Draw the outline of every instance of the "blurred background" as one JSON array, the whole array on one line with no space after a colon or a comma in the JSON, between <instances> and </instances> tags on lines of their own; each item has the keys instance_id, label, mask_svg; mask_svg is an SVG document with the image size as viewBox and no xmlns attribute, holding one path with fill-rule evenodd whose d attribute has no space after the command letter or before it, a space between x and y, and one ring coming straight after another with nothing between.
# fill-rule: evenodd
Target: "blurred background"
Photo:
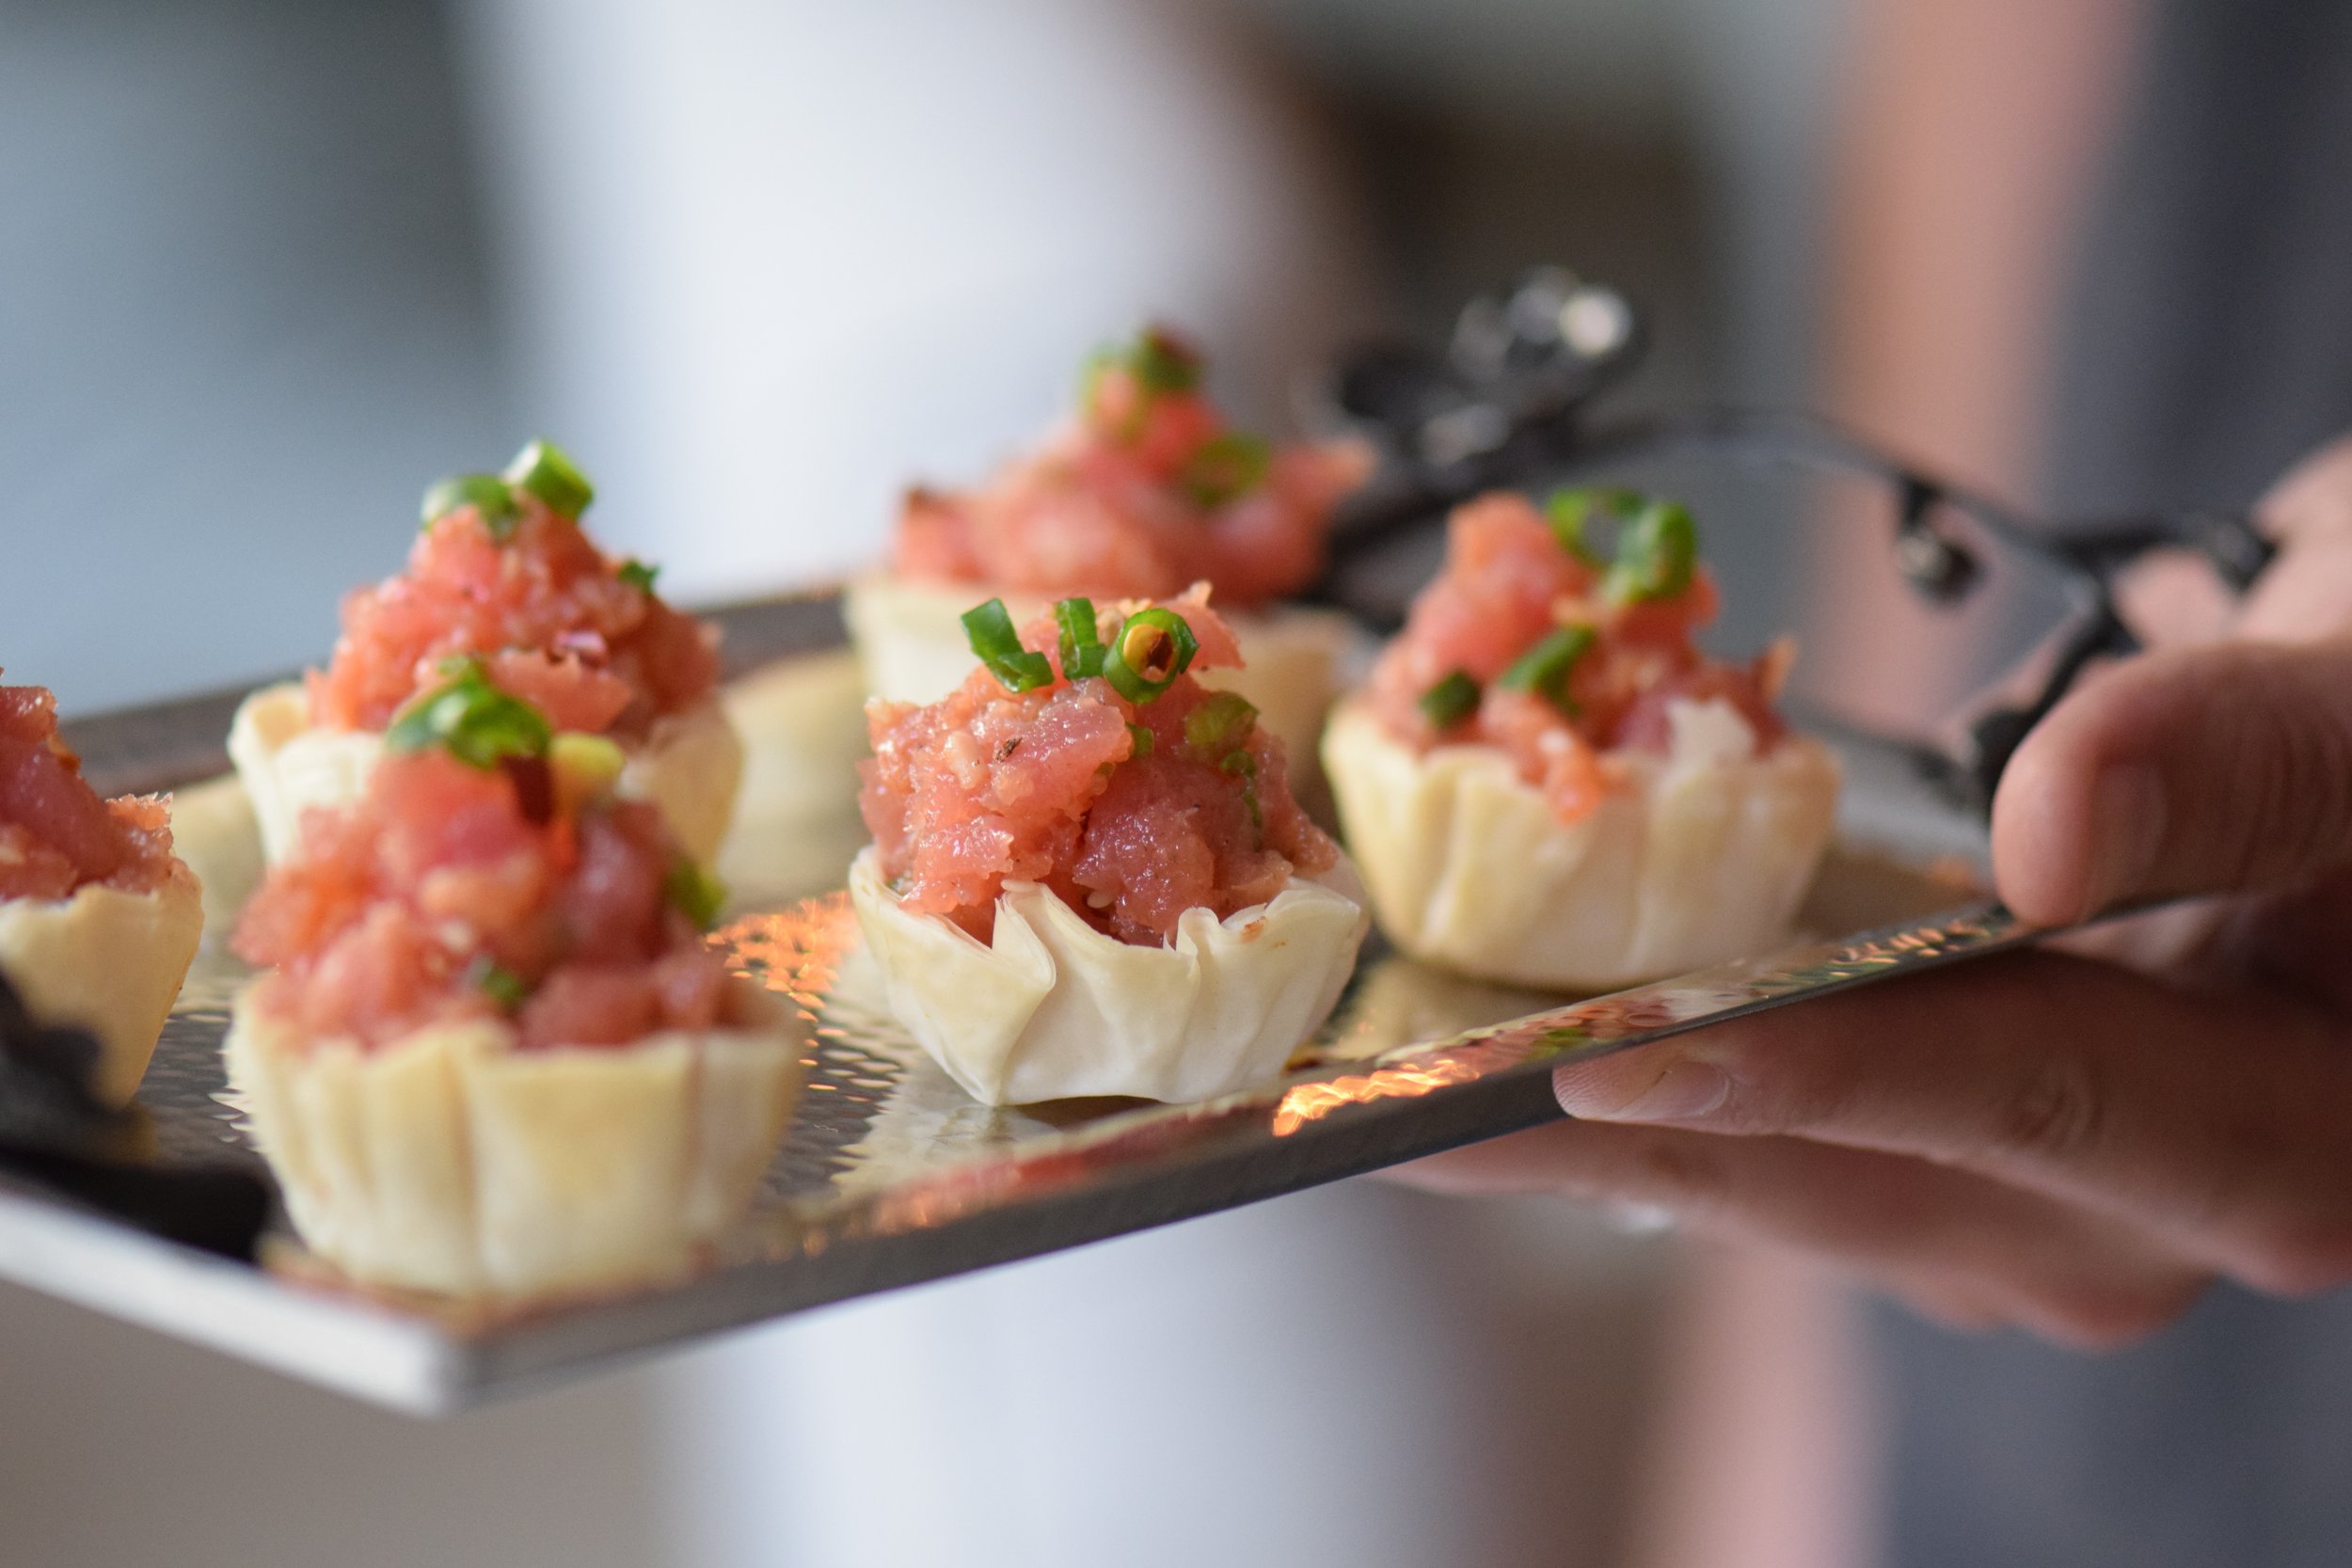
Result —
<instances>
[{"instance_id":1,"label":"blurred background","mask_svg":"<svg viewBox=\"0 0 2352 1568\"><path fill-rule=\"evenodd\" d=\"M8 483L7 660L78 711L246 679L313 658L330 641L337 594L398 564L422 484L446 470L490 466L537 430L578 451L599 483L598 529L619 545L660 551L677 592L709 600L842 572L871 557L906 481L972 477L1062 407L1083 352L1152 311L1190 325L1215 351L1216 390L1244 413L1277 423L1328 351L1370 328L1439 334L1462 300L1549 258L1621 284L1652 308L1663 328L1641 396L1789 398L1805 389L1824 97L1840 34L1833 0L1020 0L990 6L882 0L846 14L799 4L368 0L321 8L271 0L6 0L0 7L0 473Z\"/></svg>"},{"instance_id":2,"label":"blurred background","mask_svg":"<svg viewBox=\"0 0 2352 1568\"><path fill-rule=\"evenodd\" d=\"M1082 353L1150 314L1187 324L1210 347L1217 393L1274 426L1332 349L1369 330L1439 334L1463 298L1549 260L1622 286L1652 309L1660 340L1635 401L1813 399L1832 84L1852 27L1840 0L870 0L857 7L744 0L0 0L0 658L77 712L254 679L323 655L341 592L397 567L429 479L494 465L534 433L563 440L600 484L595 524L612 546L659 558L682 599L735 598L847 571L874 555L906 481L970 479L1061 408ZM1865 1446L1851 1419L1807 1428L1808 1404L1866 1408L1836 1345L1836 1301L1800 1278L1674 1245L1639 1223L1533 1202L1463 1205L1359 1183L730 1338L665 1363L439 1425L408 1423L0 1286L0 1561L30 1563L1571 1563L1702 1561L1677 1473L1711 1465L1718 1496L1765 1504L1851 1484ZM1725 1396L1703 1374L1730 1301L1734 1339L1772 1346L1767 1387ZM1861 1551L1848 1519L1796 1520L1790 1561L1831 1564ZM1745 562L1739 592L1778 605L1794 563ZM1769 1463L1739 1470L1740 1432L1770 1428Z\"/></svg>"}]
</instances>

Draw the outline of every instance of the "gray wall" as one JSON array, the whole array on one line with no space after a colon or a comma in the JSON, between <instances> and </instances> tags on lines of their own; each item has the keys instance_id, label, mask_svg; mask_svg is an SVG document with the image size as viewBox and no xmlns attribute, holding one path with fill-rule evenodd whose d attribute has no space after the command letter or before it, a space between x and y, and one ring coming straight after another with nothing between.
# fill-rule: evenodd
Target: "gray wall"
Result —
<instances>
[{"instance_id":1,"label":"gray wall","mask_svg":"<svg viewBox=\"0 0 2352 1568\"><path fill-rule=\"evenodd\" d=\"M398 565L422 484L452 466L493 461L520 440L503 387L453 75L435 11L420 0L6 0L0 7L0 664L80 709L215 685L295 665L326 644L341 592Z\"/></svg>"}]
</instances>

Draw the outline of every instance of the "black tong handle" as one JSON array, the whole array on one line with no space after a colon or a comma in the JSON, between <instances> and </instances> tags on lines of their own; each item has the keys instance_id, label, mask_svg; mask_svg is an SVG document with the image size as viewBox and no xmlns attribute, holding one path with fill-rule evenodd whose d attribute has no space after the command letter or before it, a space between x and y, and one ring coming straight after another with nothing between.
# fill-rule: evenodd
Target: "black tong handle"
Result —
<instances>
[{"instance_id":1,"label":"black tong handle","mask_svg":"<svg viewBox=\"0 0 2352 1568\"><path fill-rule=\"evenodd\" d=\"M1950 795L1983 810L2016 746L2093 659L2135 652L2138 643L2116 609L2115 582L2137 559L2157 548L2185 548L2200 554L2233 590L2245 591L2271 562L2276 548L2244 515L2195 511L2125 518L2037 519L1926 472L1822 420L1783 413L1725 408L1597 421L1593 406L1637 370L1648 338L1638 310L1623 294L1554 267L1529 273L1508 293L1479 298L1465 309L1442 355L1386 344L1343 358L1327 391L1327 410L1374 443L1383 459L1372 481L1335 517L1330 566L1306 597L1348 610L1384 630L1395 616L1350 599L1346 570L1397 539L1440 522L1450 507L1484 490L1553 480L1608 462L1695 450L1757 461L1820 467L1862 474L1887 485L1895 499L1892 541L1904 578L1920 595L1946 604L1965 597L1982 578L1972 546L1937 527L1937 512L1947 505L1972 517L1999 544L2049 562L2073 581L2082 605L2031 699L1980 714L1952 754L1905 746Z\"/></svg>"}]
</instances>

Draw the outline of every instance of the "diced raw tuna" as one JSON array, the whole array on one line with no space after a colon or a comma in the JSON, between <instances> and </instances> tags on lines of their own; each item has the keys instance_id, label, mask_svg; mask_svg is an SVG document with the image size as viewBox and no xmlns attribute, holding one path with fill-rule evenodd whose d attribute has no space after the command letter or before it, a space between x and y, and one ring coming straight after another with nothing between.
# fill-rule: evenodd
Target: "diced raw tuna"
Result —
<instances>
[{"instance_id":1,"label":"diced raw tuna","mask_svg":"<svg viewBox=\"0 0 2352 1568\"><path fill-rule=\"evenodd\" d=\"M135 893L152 891L176 866L167 807L160 799L136 797L102 800L81 775L78 757L58 738L54 695L45 688L0 686L0 899L18 897L66 898L86 884L99 883Z\"/></svg>"},{"instance_id":2,"label":"diced raw tuna","mask_svg":"<svg viewBox=\"0 0 2352 1568\"><path fill-rule=\"evenodd\" d=\"M233 945L242 958L278 972L263 982L262 1003L311 1040L346 1037L376 1046L432 1023L513 1011L523 1047L628 1044L657 1029L708 1027L723 1016L724 968L667 892L681 857L656 807L621 799L592 802L578 817L529 813L514 770L472 768L442 751L388 755L371 774L365 795L350 807L315 812L306 820L300 852L277 865L243 912Z\"/></svg>"},{"instance_id":3,"label":"diced raw tuna","mask_svg":"<svg viewBox=\"0 0 2352 1568\"><path fill-rule=\"evenodd\" d=\"M983 941L993 932L994 902L1008 879L1043 883L1101 928L1129 942L1154 943L1169 939L1184 910L1205 906L1221 917L1274 896L1295 871L1316 873L1333 864L1338 851L1292 798L1280 742L1247 720L1228 724L1210 745L1187 735L1186 720L1216 697L1186 673L1151 702L1132 703L1098 675L1013 694L985 669L977 669L961 689L931 706L874 703L867 712L875 756L864 765L861 806L887 876L912 910L948 916ZM1194 669L1238 662L1231 631L1198 594L1169 602L1201 643ZM1024 644L1059 661L1050 616L1024 629ZM1099 631L1107 641L1131 605L1103 612ZM1138 756L1137 729L1152 737Z\"/></svg>"},{"instance_id":4,"label":"diced raw tuna","mask_svg":"<svg viewBox=\"0 0 2352 1568\"><path fill-rule=\"evenodd\" d=\"M496 684L541 708L556 727L637 738L660 717L701 703L714 688L718 671L715 644L705 627L621 575L621 564L605 557L573 519L554 514L529 494L517 494L521 515L509 538L495 540L473 506L462 506L437 518L417 538L405 572L344 598L342 634L329 667L308 677L313 721L331 728L379 730L412 698L442 678L442 663L454 656L481 656Z\"/></svg>"},{"instance_id":5,"label":"diced raw tuna","mask_svg":"<svg viewBox=\"0 0 2352 1568\"><path fill-rule=\"evenodd\" d=\"M1703 566L1672 596L1618 602L1605 592L1602 570L1564 547L1545 515L1523 495L1499 492L1466 502L1451 517L1445 567L1416 599L1405 629L1391 642L1375 669L1368 700L1395 735L1423 748L1442 742L1488 744L1507 752L1522 779L1542 788L1563 819L1576 821L1598 804L1610 784L1605 754L1623 748L1662 752L1672 744L1666 706L1675 699L1726 700L1748 721L1760 747L1771 747L1786 731L1771 701L1788 653L1777 649L1749 666L1727 663L1703 655L1692 639L1719 608L1716 588ZM1568 669L1561 701L1496 684L1536 643L1565 626L1589 627L1594 640ZM1475 681L1480 698L1457 721L1439 727L1422 700L1456 671Z\"/></svg>"},{"instance_id":6,"label":"diced raw tuna","mask_svg":"<svg viewBox=\"0 0 2352 1568\"><path fill-rule=\"evenodd\" d=\"M1092 371L1077 419L980 488L955 496L920 488L906 498L894 545L893 565L901 574L1049 596L1168 597L1202 579L1214 584L1222 602L1248 607L1296 592L1321 573L1332 509L1370 470L1370 454L1355 445L1299 445L1273 451L1232 430L1198 388L1198 357L1167 333L1150 333L1134 347ZM1183 372L1150 386L1136 369L1146 349Z\"/></svg>"}]
</instances>

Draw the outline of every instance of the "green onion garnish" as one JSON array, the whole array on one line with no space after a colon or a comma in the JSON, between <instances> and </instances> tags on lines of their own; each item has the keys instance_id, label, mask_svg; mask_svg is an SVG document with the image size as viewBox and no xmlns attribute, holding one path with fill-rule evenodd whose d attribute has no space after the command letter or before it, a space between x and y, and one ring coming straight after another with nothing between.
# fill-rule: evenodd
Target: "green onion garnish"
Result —
<instances>
[{"instance_id":1,"label":"green onion garnish","mask_svg":"<svg viewBox=\"0 0 2352 1568\"><path fill-rule=\"evenodd\" d=\"M486 954L481 954L473 959L467 972L469 982L487 995L501 1012L511 1014L517 1011L530 995L531 987L521 976L499 964Z\"/></svg>"},{"instance_id":2,"label":"green onion garnish","mask_svg":"<svg viewBox=\"0 0 2352 1568\"><path fill-rule=\"evenodd\" d=\"M1591 566L1604 564L1589 531L1596 512L1613 513L1621 523L1636 516L1643 505L1642 497L1630 491L1570 488L1554 491L1546 502L1545 513L1556 541L1566 554Z\"/></svg>"},{"instance_id":3,"label":"green onion garnish","mask_svg":"<svg viewBox=\"0 0 2352 1568\"><path fill-rule=\"evenodd\" d=\"M689 858L681 857L673 866L664 880L664 892L670 903L683 913L700 929L708 929L714 923L727 897L727 889L720 879Z\"/></svg>"},{"instance_id":4,"label":"green onion garnish","mask_svg":"<svg viewBox=\"0 0 2352 1568\"><path fill-rule=\"evenodd\" d=\"M1629 525L1619 539L1615 561L1604 579L1603 592L1613 603L1626 604L1675 598L1689 589L1697 562L1698 548L1695 523L1688 509L1678 503L1651 500Z\"/></svg>"},{"instance_id":5,"label":"green onion garnish","mask_svg":"<svg viewBox=\"0 0 2352 1568\"><path fill-rule=\"evenodd\" d=\"M594 499L594 487L564 451L544 439L535 439L523 448L503 473L509 483L539 499L552 513L576 521Z\"/></svg>"},{"instance_id":6,"label":"green onion garnish","mask_svg":"<svg viewBox=\"0 0 2352 1568\"><path fill-rule=\"evenodd\" d=\"M1497 679L1500 687L1541 695L1565 713L1574 714L1577 705L1566 695L1566 681L1576 662L1593 646L1597 637L1592 627L1585 626L1558 626L1526 651Z\"/></svg>"},{"instance_id":7,"label":"green onion garnish","mask_svg":"<svg viewBox=\"0 0 2352 1568\"><path fill-rule=\"evenodd\" d=\"M1082 404L1090 414L1096 413L1101 379L1107 370L1121 369L1134 380L1137 393L1116 433L1120 439L1131 442L1139 437L1153 397L1189 392L1199 385L1202 367L1199 355L1181 337L1155 326L1145 330L1133 342L1097 351L1088 359L1082 380Z\"/></svg>"},{"instance_id":8,"label":"green onion garnish","mask_svg":"<svg viewBox=\"0 0 2352 1568\"><path fill-rule=\"evenodd\" d=\"M1184 718L1184 734L1187 749L1209 756L1222 757L1242 742L1257 721L1259 711L1244 698L1231 691L1218 691L1209 697Z\"/></svg>"},{"instance_id":9,"label":"green onion garnish","mask_svg":"<svg viewBox=\"0 0 2352 1568\"><path fill-rule=\"evenodd\" d=\"M1255 785L1257 769L1255 757L1246 751L1238 751L1225 757L1218 765L1220 772L1241 780L1243 800L1254 830L1262 833L1263 828L1263 814Z\"/></svg>"},{"instance_id":10,"label":"green onion garnish","mask_svg":"<svg viewBox=\"0 0 2352 1568\"><path fill-rule=\"evenodd\" d=\"M1018 693L1051 685L1055 677L1051 662L1043 654L1023 648L1002 598L993 598L961 616L972 652L1007 689Z\"/></svg>"},{"instance_id":11,"label":"green onion garnish","mask_svg":"<svg viewBox=\"0 0 2352 1568\"><path fill-rule=\"evenodd\" d=\"M534 706L492 686L479 661L469 660L451 681L420 696L396 717L384 737L388 750L408 752L438 745L468 765L489 770L508 757L543 757L552 739L551 726Z\"/></svg>"},{"instance_id":12,"label":"green onion garnish","mask_svg":"<svg viewBox=\"0 0 2352 1568\"><path fill-rule=\"evenodd\" d=\"M1100 380L1104 372L1121 361L1118 351L1107 347L1099 347L1089 354L1082 366L1080 377L1080 399L1082 406L1091 411Z\"/></svg>"},{"instance_id":13,"label":"green onion garnish","mask_svg":"<svg viewBox=\"0 0 2352 1568\"><path fill-rule=\"evenodd\" d=\"M1103 672L1115 689L1133 703L1148 703L1165 692L1192 661L1200 646L1187 623L1173 610L1152 606L1127 617L1108 648Z\"/></svg>"},{"instance_id":14,"label":"green onion garnish","mask_svg":"<svg viewBox=\"0 0 2352 1568\"><path fill-rule=\"evenodd\" d=\"M1089 600L1081 596L1057 601L1055 610L1058 629L1058 648L1064 678L1073 680L1102 674L1105 652L1099 636L1094 608Z\"/></svg>"},{"instance_id":15,"label":"green onion garnish","mask_svg":"<svg viewBox=\"0 0 2352 1568\"><path fill-rule=\"evenodd\" d=\"M1225 505L1254 490L1265 478L1271 464L1271 449L1265 440L1241 433L1226 432L1203 443L1184 465L1177 483L1195 505L1208 510Z\"/></svg>"},{"instance_id":16,"label":"green onion garnish","mask_svg":"<svg viewBox=\"0 0 2352 1568\"><path fill-rule=\"evenodd\" d=\"M1129 760L1137 761L1150 757L1152 753L1155 742L1153 732L1144 726L1130 721L1126 726L1131 737L1131 752Z\"/></svg>"},{"instance_id":17,"label":"green onion garnish","mask_svg":"<svg viewBox=\"0 0 2352 1568\"><path fill-rule=\"evenodd\" d=\"M1121 358L1143 389L1152 393L1179 393L1193 390L1200 380L1201 361L1198 352L1181 337L1156 325L1145 329Z\"/></svg>"},{"instance_id":18,"label":"green onion garnish","mask_svg":"<svg viewBox=\"0 0 2352 1568\"><path fill-rule=\"evenodd\" d=\"M1441 731L1450 728L1470 717L1478 707L1482 696L1478 684L1467 672L1457 669L1434 685L1419 698L1418 705L1432 725Z\"/></svg>"},{"instance_id":19,"label":"green onion garnish","mask_svg":"<svg viewBox=\"0 0 2352 1568\"><path fill-rule=\"evenodd\" d=\"M650 595L654 591L660 569L632 558L625 561L616 570L616 580Z\"/></svg>"},{"instance_id":20,"label":"green onion garnish","mask_svg":"<svg viewBox=\"0 0 2352 1568\"><path fill-rule=\"evenodd\" d=\"M426 527L463 506L471 505L494 541L502 543L512 535L520 515L508 483L500 476L489 474L471 474L444 478L426 490L421 508L422 524Z\"/></svg>"}]
</instances>

